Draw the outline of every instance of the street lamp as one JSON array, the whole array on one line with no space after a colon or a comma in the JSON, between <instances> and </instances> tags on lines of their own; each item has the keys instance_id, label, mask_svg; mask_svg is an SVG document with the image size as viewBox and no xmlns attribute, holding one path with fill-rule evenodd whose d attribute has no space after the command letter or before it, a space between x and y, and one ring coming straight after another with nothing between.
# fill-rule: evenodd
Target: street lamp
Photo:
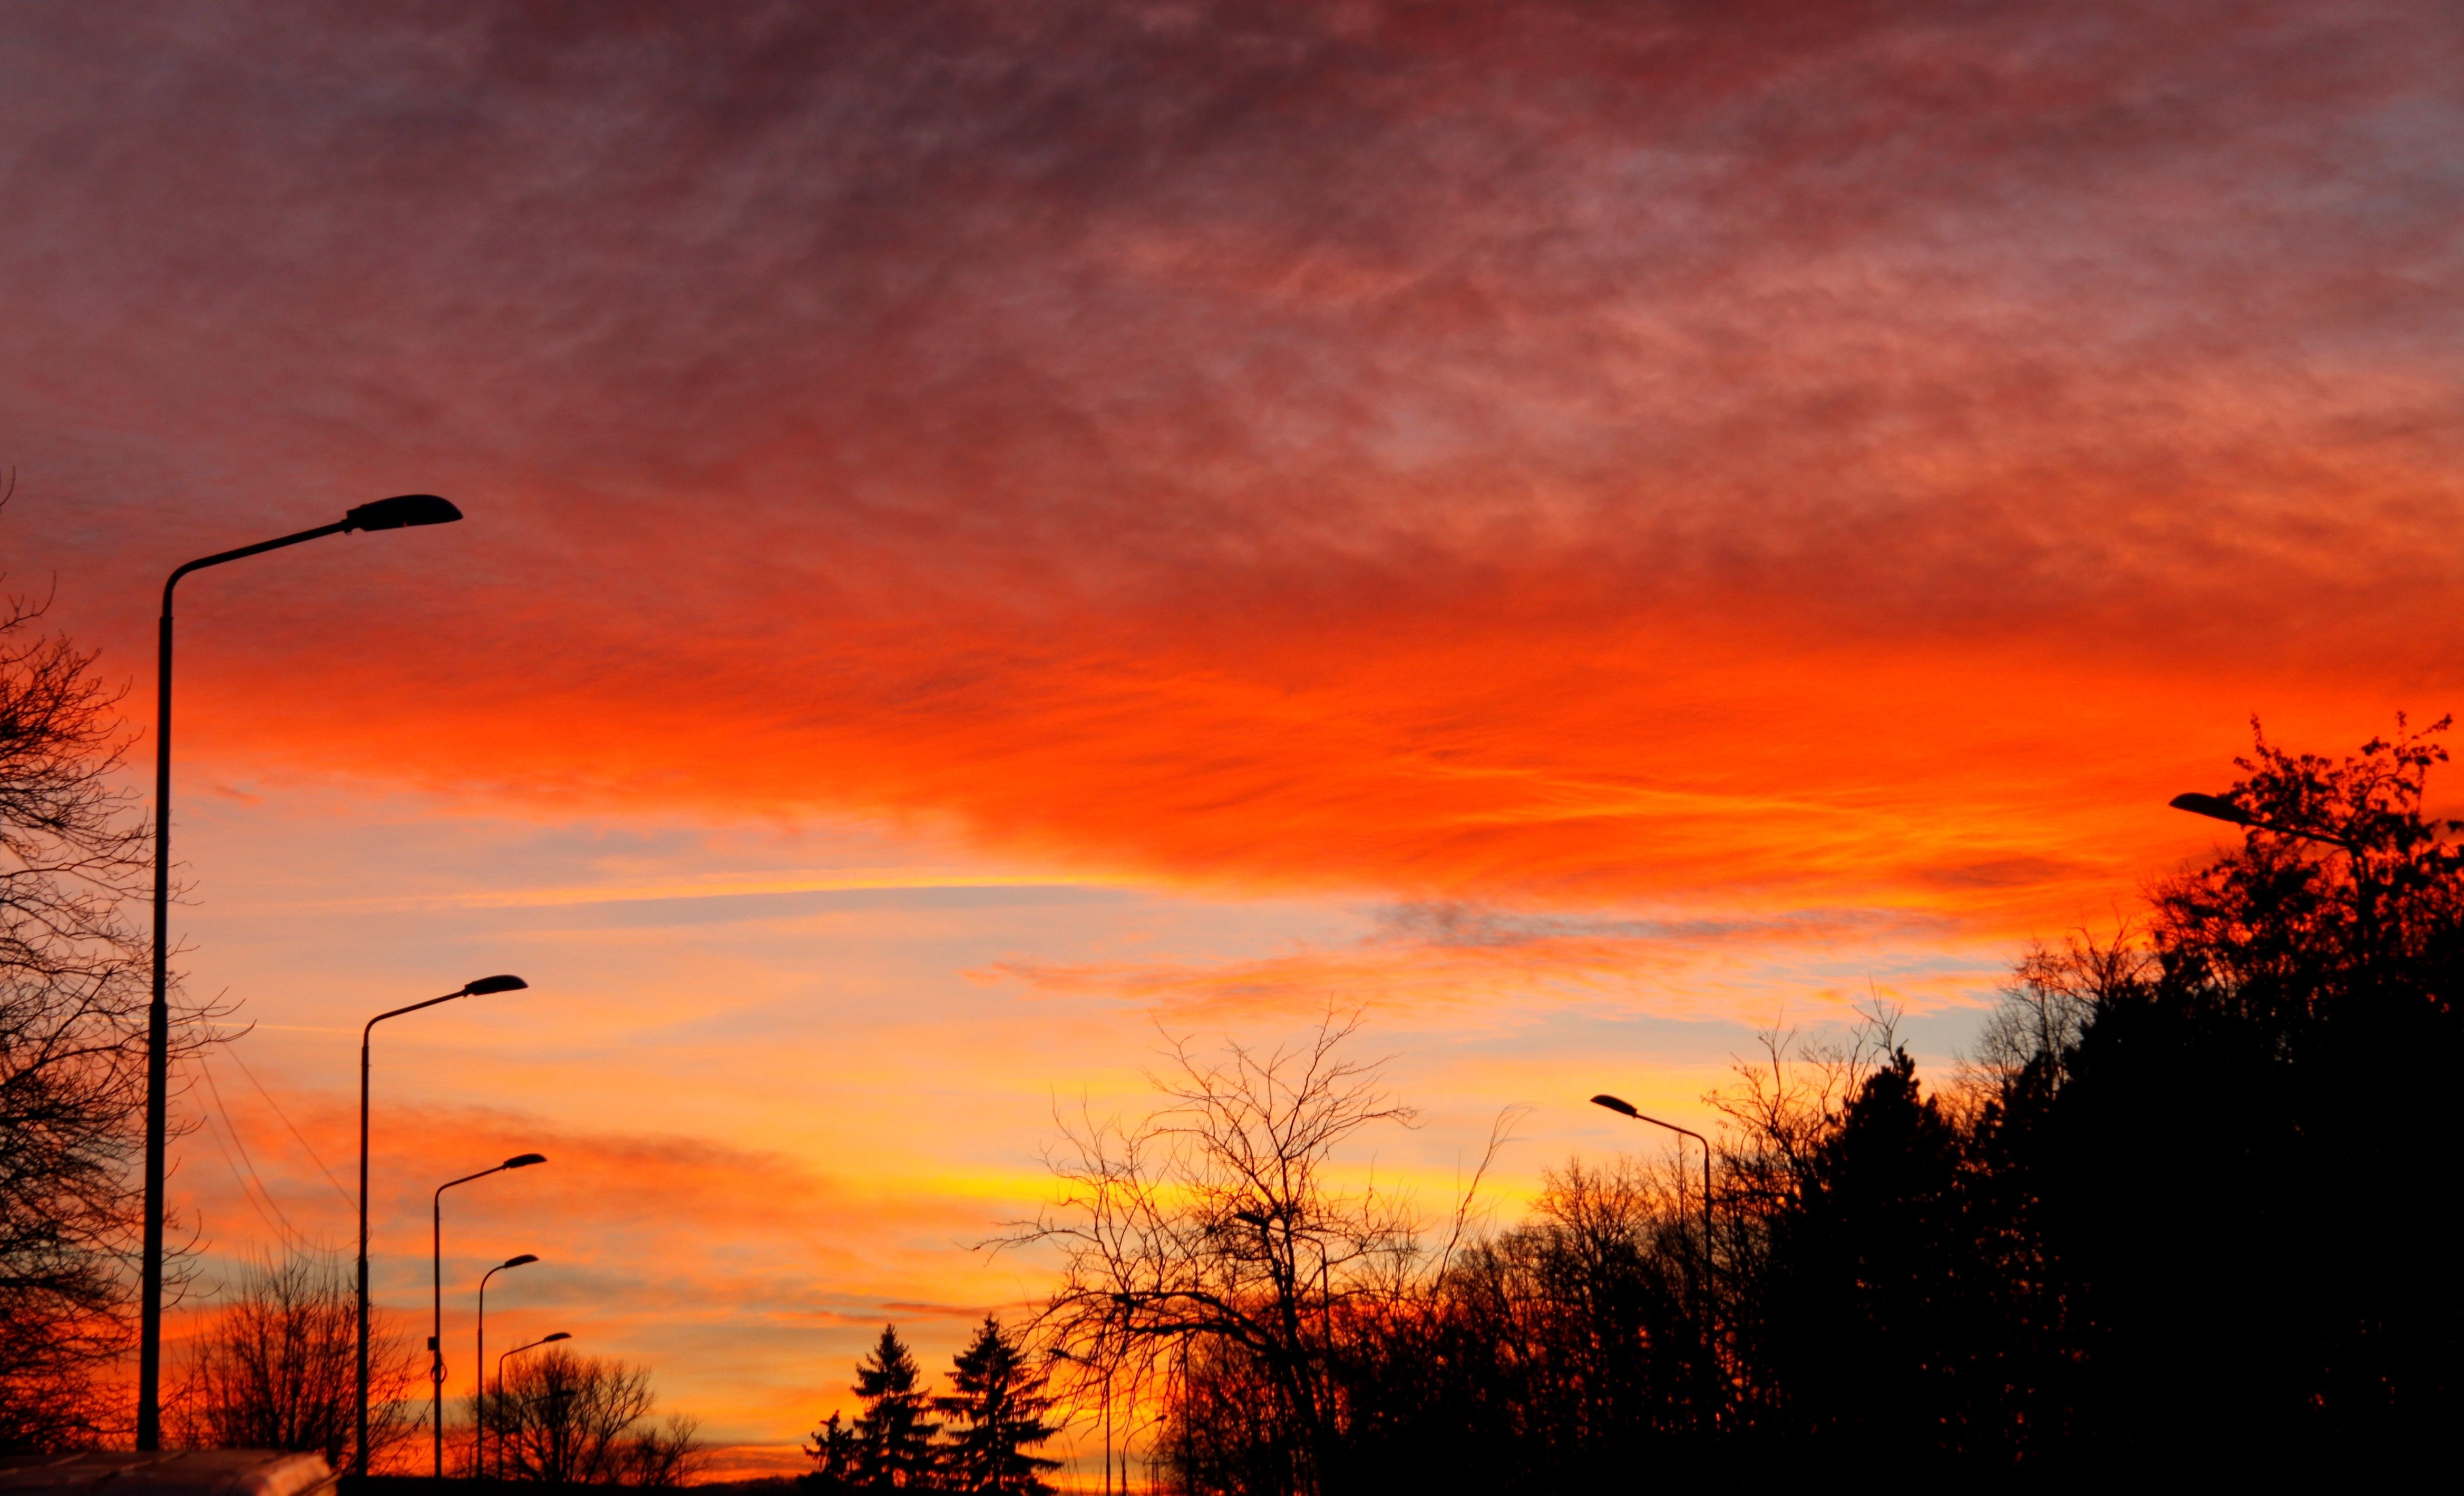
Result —
<instances>
[{"instance_id":1,"label":"street lamp","mask_svg":"<svg viewBox=\"0 0 2464 1496\"><path fill-rule=\"evenodd\" d=\"M1648 1123L1693 1139L1703 1147L1705 1155L1704 1177L1705 1260L1707 1266L1712 1244L1711 1186L1711 1165L1710 1145L1703 1135L1690 1130L1642 1114L1629 1103L1614 1095L1602 1094L1592 1097L1592 1103L1630 1118Z\"/></svg>"},{"instance_id":2,"label":"street lamp","mask_svg":"<svg viewBox=\"0 0 2464 1496\"><path fill-rule=\"evenodd\" d=\"M513 1257L492 1268L484 1275L478 1289L474 1352L474 1371L481 1375L474 1423L473 1470L475 1476L484 1477L484 1436L486 1387L484 1376L484 1316L485 1295L489 1280L499 1271L539 1262L537 1255L525 1253Z\"/></svg>"},{"instance_id":3,"label":"street lamp","mask_svg":"<svg viewBox=\"0 0 2464 1496\"><path fill-rule=\"evenodd\" d=\"M2169 807L2248 827L2267 830L2282 835L2304 839L2340 847L2359 858L2361 849L2348 838L2304 829L2266 820L2227 799L2197 792L2189 792L2173 797L2168 803Z\"/></svg>"},{"instance_id":4,"label":"street lamp","mask_svg":"<svg viewBox=\"0 0 2464 1496\"><path fill-rule=\"evenodd\" d=\"M361 1075L357 1282L357 1308L358 1317L354 1465L357 1475L367 1475L367 1430L369 1389L369 1287L367 1201L368 1184L370 1091L370 1042L374 1025L380 1022L462 998L527 989L528 984L517 976L498 975L473 980L454 992L377 1015L363 1025Z\"/></svg>"},{"instance_id":5,"label":"street lamp","mask_svg":"<svg viewBox=\"0 0 2464 1496\"><path fill-rule=\"evenodd\" d=\"M2368 962L2376 947L2375 926L2378 890L2363 847L2350 838L2314 831L2264 819L2226 798L2189 791L2171 798L2169 807L2244 826L2335 847L2344 851L2350 859L2356 891L2358 921L2356 942L2363 962Z\"/></svg>"},{"instance_id":6,"label":"street lamp","mask_svg":"<svg viewBox=\"0 0 2464 1496\"><path fill-rule=\"evenodd\" d=\"M512 1356L540 1346L571 1339L569 1332L559 1331L548 1334L540 1339L516 1348L499 1355L496 1386L501 1413L502 1384L505 1361ZM500 1426L497 1436L496 1467L501 1476L502 1467L502 1430Z\"/></svg>"},{"instance_id":7,"label":"street lamp","mask_svg":"<svg viewBox=\"0 0 2464 1496\"><path fill-rule=\"evenodd\" d=\"M445 1190L498 1173L547 1162L544 1155L530 1153L510 1157L498 1165L438 1185L432 1197L432 1331L428 1344L430 1351L433 1421L434 1479L442 1480L442 1389L447 1374L441 1348L441 1197Z\"/></svg>"},{"instance_id":8,"label":"street lamp","mask_svg":"<svg viewBox=\"0 0 2464 1496\"><path fill-rule=\"evenodd\" d=\"M451 502L432 495L405 495L352 508L337 522L189 561L171 572L165 584L158 628L158 701L154 830L155 870L152 906L151 1001L149 1005L143 1238L142 1257L140 1377L136 1445L141 1452L160 1448L161 1329L169 1023L167 1004L167 907L174 626L172 598L179 580L192 572L336 534L423 526L460 520L464 517Z\"/></svg>"},{"instance_id":9,"label":"street lamp","mask_svg":"<svg viewBox=\"0 0 2464 1496\"><path fill-rule=\"evenodd\" d=\"M1629 1103L1613 1095L1601 1094L1591 1097L1592 1103L1617 1113L1694 1139L1705 1149L1703 1207L1705 1238L1702 1266L1704 1285L1698 1303L1705 1355L1704 1376L1711 1376L1712 1334L1708 1301L1714 1242L1711 1197L1712 1170L1710 1144L1703 1135L1688 1129L1643 1114ZM1700 1416L1707 1426L1712 1416L1707 1397ZM1681 1143L1679 1173L1680 1204L1682 1209L1683 1171Z\"/></svg>"}]
</instances>

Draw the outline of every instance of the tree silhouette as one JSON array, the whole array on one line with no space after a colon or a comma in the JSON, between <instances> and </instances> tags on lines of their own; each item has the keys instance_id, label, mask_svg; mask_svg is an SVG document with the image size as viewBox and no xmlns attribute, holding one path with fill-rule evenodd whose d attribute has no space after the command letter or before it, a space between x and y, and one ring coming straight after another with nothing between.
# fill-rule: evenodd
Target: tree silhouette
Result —
<instances>
[{"instance_id":1,"label":"tree silhouette","mask_svg":"<svg viewBox=\"0 0 2464 1496\"><path fill-rule=\"evenodd\" d=\"M857 1489L858 1463L855 1433L835 1411L812 1434L803 1446L805 1454L814 1461L815 1467L801 1483L812 1489L833 1496Z\"/></svg>"},{"instance_id":2,"label":"tree silhouette","mask_svg":"<svg viewBox=\"0 0 2464 1496\"><path fill-rule=\"evenodd\" d=\"M1059 1428L1044 1420L1054 1400L1045 1394L1045 1377L1029 1367L1019 1337L1005 1331L997 1317L987 1315L969 1346L955 1357L951 1379L954 1395L934 1399L934 1406L953 1420L940 1458L945 1488L958 1492L1026 1496L1051 1491L1042 1475L1060 1466L1061 1462L1030 1453L1052 1438Z\"/></svg>"},{"instance_id":3,"label":"tree silhouette","mask_svg":"<svg viewBox=\"0 0 2464 1496\"><path fill-rule=\"evenodd\" d=\"M997 1243L1058 1248L1064 1282L1037 1319L1037 1331L1071 1372L1075 1399L1138 1417L1149 1392L1180 1364L1199 1365L1243 1383L1236 1412L1264 1441L1243 1451L1283 1471L1284 1489L1322 1490L1340 1448L1341 1390L1329 1380L1342 1323L1400 1297L1429 1264L1424 1262L1411 1205L1389 1190L1346 1186L1335 1177L1334 1156L1363 1131L1414 1120L1383 1085L1379 1063L1353 1058L1345 1047L1359 1020L1330 1012L1307 1040L1264 1051L1230 1043L1216 1060L1184 1040L1173 1042L1170 1071L1154 1079L1170 1105L1130 1127L1086 1120L1069 1133L1070 1155L1052 1161L1067 1191L1056 1205Z\"/></svg>"},{"instance_id":4,"label":"tree silhouette","mask_svg":"<svg viewBox=\"0 0 2464 1496\"><path fill-rule=\"evenodd\" d=\"M2448 1081L2464 1056L2464 858L2450 838L2461 826L2424 816L2429 773L2448 757L2436 740L2446 722L2414 732L2400 730L2342 759L2283 752L2261 737L2225 798L2255 817L2239 847L2155 890L2149 936L2155 969L2104 994L2075 1047L2044 1062L2060 1075L2057 1095L2027 1118L2047 1261L2073 1317L2064 1333L2079 1375L2072 1447L2117 1453L2169 1448L2189 1435L2279 1469L2288 1462L2332 1462L2428 1440L2427 1410L2452 1404L2464 1316L2446 1251L2442 1179L2453 1177Z\"/></svg>"},{"instance_id":5,"label":"tree silhouette","mask_svg":"<svg viewBox=\"0 0 2464 1496\"><path fill-rule=\"evenodd\" d=\"M896 1336L894 1325L886 1325L874 1349L858 1366L858 1379L853 1389L865 1406L853 1422L855 1483L861 1489L930 1489L937 1469L933 1439L940 1426L926 1418L931 1399L918 1387L920 1370L909 1348Z\"/></svg>"},{"instance_id":6,"label":"tree silhouette","mask_svg":"<svg viewBox=\"0 0 2464 1496\"><path fill-rule=\"evenodd\" d=\"M172 1436L182 1445L199 1448L253 1448L321 1453L335 1470L351 1466L356 1407L356 1303L352 1282L339 1260L330 1255L297 1254L250 1272L209 1324L187 1343L185 1375L166 1410ZM417 1369L407 1336L380 1319L371 1338L370 1465L383 1467L387 1451L416 1431L407 1399Z\"/></svg>"},{"instance_id":7,"label":"tree silhouette","mask_svg":"<svg viewBox=\"0 0 2464 1496\"><path fill-rule=\"evenodd\" d=\"M144 824L117 778L121 746L112 693L93 675L93 655L38 629L42 606L12 597L0 602L0 1452L89 1444L125 1423L124 1392L108 1372L132 1336L133 1265L142 1233L142 1160L147 1020L146 943L121 913L146 891L150 868ZM182 1013L173 1043L189 1048L196 1032Z\"/></svg>"},{"instance_id":8,"label":"tree silhouette","mask_svg":"<svg viewBox=\"0 0 2464 1496\"><path fill-rule=\"evenodd\" d=\"M1878 1441L1905 1451L1964 1450L1980 1426L1960 1403L1981 1386L1976 1340L1991 1331L1977 1322L1981 1269L1969 1197L1966 1138L1933 1097L1921 1094L1913 1059L1895 1045L1886 1062L1864 1077L1827 1137L1814 1150L1797 1200L1773 1222L1764 1341L1790 1417L1782 1426L1804 1435Z\"/></svg>"},{"instance_id":9,"label":"tree silhouette","mask_svg":"<svg viewBox=\"0 0 2464 1496\"><path fill-rule=\"evenodd\" d=\"M513 1363L485 1399L473 1399L493 1447L491 1457L501 1478L552 1485L606 1485L673 1486L687 1484L701 1456L696 1419L671 1415L661 1427L648 1421L655 1402L647 1370L609 1358L580 1355L560 1345Z\"/></svg>"}]
</instances>

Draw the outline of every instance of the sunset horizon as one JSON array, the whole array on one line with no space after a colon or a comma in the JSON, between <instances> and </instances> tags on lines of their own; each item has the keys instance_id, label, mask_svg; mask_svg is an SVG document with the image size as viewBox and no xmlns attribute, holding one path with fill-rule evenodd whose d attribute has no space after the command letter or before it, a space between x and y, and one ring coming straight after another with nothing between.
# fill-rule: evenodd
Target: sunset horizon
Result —
<instances>
[{"instance_id":1,"label":"sunset horizon","mask_svg":"<svg viewBox=\"0 0 2464 1496\"><path fill-rule=\"evenodd\" d=\"M165 1395L253 1272L355 1252L361 1025L494 972L526 981L374 1029L369 1197L373 1302L407 1348L429 1335L431 1192L526 1151L547 1159L442 1197L445 1388L472 1417L475 1290L488 1268L487 1357L551 1332L648 1372L658 1412L698 1419L702 1482L831 1473L809 1449L891 1324L940 1397L983 1324L1057 1324L1068 1241L998 1242L1069 1207L1071 1137L1168 1108L1177 1057L1309 1045L1329 1023L1413 1117L1343 1133L1328 1177L1418 1222L1413 1271L1544 1218L1568 1171L1643 1169L1686 1230L1698 1145L1590 1104L1601 1092L1740 1150L1739 1070L1859 1043L1858 1088L1903 1047L1920 1089L1974 1126L1991 1039L2034 951L2145 949L2179 966L2180 890L2244 856L2306 857L2376 917L2365 832L2241 827L2167 805L2265 781L2273 749L2336 763L2437 727L2464 699L2464 425L2457 418L2464 17L2409 0L2177 5L984 4L17 6L4 18L5 587L94 660L128 827L152 825L156 614L172 568L409 493L449 498L460 520L341 534L193 574L179 588L169 962L196 1041L171 1068ZM1168 1489L1163 1432L1202 1422L1185 1378L1055 1413L1064 1489ZM2464 796L2435 763L2418 812L2434 863ZM1340 1485L1309 1444L1292 1489Z\"/></svg>"}]
</instances>

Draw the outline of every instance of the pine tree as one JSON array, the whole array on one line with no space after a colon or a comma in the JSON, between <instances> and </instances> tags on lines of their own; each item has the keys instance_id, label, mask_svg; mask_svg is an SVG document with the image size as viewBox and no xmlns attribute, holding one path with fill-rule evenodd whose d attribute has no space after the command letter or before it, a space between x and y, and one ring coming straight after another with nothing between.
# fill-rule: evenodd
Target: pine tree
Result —
<instances>
[{"instance_id":1,"label":"pine tree","mask_svg":"<svg viewBox=\"0 0 2464 1496\"><path fill-rule=\"evenodd\" d=\"M924 1417L931 1401L917 1387L920 1370L911 1352L897 1336L892 1325L887 1325L871 1354L858 1364L858 1380L853 1389L865 1406L853 1423L856 1485L869 1490L920 1490L933 1488L937 1471L934 1437L940 1427Z\"/></svg>"},{"instance_id":2,"label":"pine tree","mask_svg":"<svg viewBox=\"0 0 2464 1496\"><path fill-rule=\"evenodd\" d=\"M841 1496L857 1489L857 1459L854 1430L844 1422L840 1414L833 1412L825 1423L816 1428L803 1450L815 1463L815 1469L804 1478L805 1486L829 1496Z\"/></svg>"},{"instance_id":3,"label":"pine tree","mask_svg":"<svg viewBox=\"0 0 2464 1496\"><path fill-rule=\"evenodd\" d=\"M1007 1496L1044 1496L1054 1489L1040 1477L1062 1463L1028 1452L1052 1438L1058 1428L1043 1421L1053 1401L1044 1395L1045 1377L1029 1369L1017 1337L1005 1331L996 1317L987 1316L970 1346L956 1357L951 1379L956 1395L934 1399L937 1410L957 1420L942 1452L943 1476L952 1491Z\"/></svg>"}]
</instances>

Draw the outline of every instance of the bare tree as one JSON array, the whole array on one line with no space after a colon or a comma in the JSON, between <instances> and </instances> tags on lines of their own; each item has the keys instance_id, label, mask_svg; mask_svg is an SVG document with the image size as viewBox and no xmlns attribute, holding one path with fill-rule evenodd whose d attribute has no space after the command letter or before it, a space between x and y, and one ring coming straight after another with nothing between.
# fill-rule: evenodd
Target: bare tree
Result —
<instances>
[{"instance_id":1,"label":"bare tree","mask_svg":"<svg viewBox=\"0 0 2464 1496\"><path fill-rule=\"evenodd\" d=\"M560 1345L512 1367L478 1408L500 1477L542 1483L667 1486L684 1484L700 1461L696 1419L671 1415L662 1426L646 1426L655 1402L647 1370L615 1359L578 1355Z\"/></svg>"},{"instance_id":2,"label":"bare tree","mask_svg":"<svg viewBox=\"0 0 2464 1496\"><path fill-rule=\"evenodd\" d=\"M1406 1295L1428 1260L1409 1204L1371 1183L1346 1189L1333 1177L1336 1151L1366 1130L1381 1124L1412 1125L1416 1114L1383 1088L1379 1065L1343 1055L1359 1020L1330 1015L1305 1042L1263 1052L1233 1042L1218 1060L1200 1056L1186 1039L1171 1043L1169 1072L1151 1079L1170 1104L1133 1127L1089 1120L1063 1125L1068 1155L1048 1160L1066 1187L1060 1201L994 1244L1057 1246L1064 1281L1035 1323L1081 1408L1136 1412L1149 1390L1194 1355L1247 1365L1274 1420L1287 1433L1281 1486L1301 1491L1324 1489L1339 1415L1331 1354L1343 1321Z\"/></svg>"},{"instance_id":3,"label":"bare tree","mask_svg":"<svg viewBox=\"0 0 2464 1496\"><path fill-rule=\"evenodd\" d=\"M1756 1036L1763 1051L1759 1059L1734 1061L1735 1085L1705 1099L1730 1123L1718 1165L1727 1181L1714 1190L1743 1219L1750 1219L1773 1203L1793 1199L1820 1144L1829 1137L1841 1111L1868 1075L1897 1048L1899 1013L1878 1005L1861 1013L1861 1021L1843 1034L1820 1035L1811 1040L1795 1029L1769 1028Z\"/></svg>"},{"instance_id":4,"label":"bare tree","mask_svg":"<svg viewBox=\"0 0 2464 1496\"><path fill-rule=\"evenodd\" d=\"M184 1378L168 1408L172 1438L187 1447L243 1447L318 1452L336 1469L346 1468L354 1456L356 1297L353 1284L338 1256L298 1254L253 1270L190 1348ZM410 1342L398 1329L379 1323L371 1340L370 1468L382 1467L387 1453L415 1433L417 1419L409 1398L417 1369Z\"/></svg>"},{"instance_id":5,"label":"bare tree","mask_svg":"<svg viewBox=\"0 0 2464 1496\"><path fill-rule=\"evenodd\" d=\"M2133 927L2123 923L2105 940L2086 931L2073 932L2058 948L2034 942L2017 964L1957 1071L1963 1102L2006 1096L2032 1067L2041 1070L2047 1091L2058 1089L2067 1057L2076 1049L2101 1008L2118 994L2142 991L2156 972L2157 958Z\"/></svg>"},{"instance_id":6,"label":"bare tree","mask_svg":"<svg viewBox=\"0 0 2464 1496\"><path fill-rule=\"evenodd\" d=\"M671 1489L690 1485L705 1462L706 1450L698 1438L699 1420L689 1414L669 1414L658 1426L642 1430L626 1441L622 1484L644 1488Z\"/></svg>"},{"instance_id":7,"label":"bare tree","mask_svg":"<svg viewBox=\"0 0 2464 1496\"><path fill-rule=\"evenodd\" d=\"M101 1373L130 1340L131 1271L141 1235L143 1115L145 1092L146 947L122 912L147 890L146 832L127 794L113 782L121 753L114 694L94 676L93 654L35 628L43 606L13 597L0 604L0 1449L41 1448L96 1438L124 1418Z\"/></svg>"},{"instance_id":8,"label":"bare tree","mask_svg":"<svg viewBox=\"0 0 2464 1496\"><path fill-rule=\"evenodd\" d=\"M1443 1275L1391 1314L1353 1321L1344 1331L1345 1441L1353 1486L1364 1489L1570 1490L1596 1486L1604 1470L1670 1472L1703 1438L1701 1348L1688 1267L1698 1249L1699 1208L1676 1188L1682 1165L1646 1166L1625 1159L1599 1169L1575 1162L1549 1173L1530 1220L1466 1244ZM1176 1427L1176 1465L1191 1492L1257 1490L1237 1412L1239 1382L1222 1383L1201 1363L1184 1396L1193 1410Z\"/></svg>"}]
</instances>

